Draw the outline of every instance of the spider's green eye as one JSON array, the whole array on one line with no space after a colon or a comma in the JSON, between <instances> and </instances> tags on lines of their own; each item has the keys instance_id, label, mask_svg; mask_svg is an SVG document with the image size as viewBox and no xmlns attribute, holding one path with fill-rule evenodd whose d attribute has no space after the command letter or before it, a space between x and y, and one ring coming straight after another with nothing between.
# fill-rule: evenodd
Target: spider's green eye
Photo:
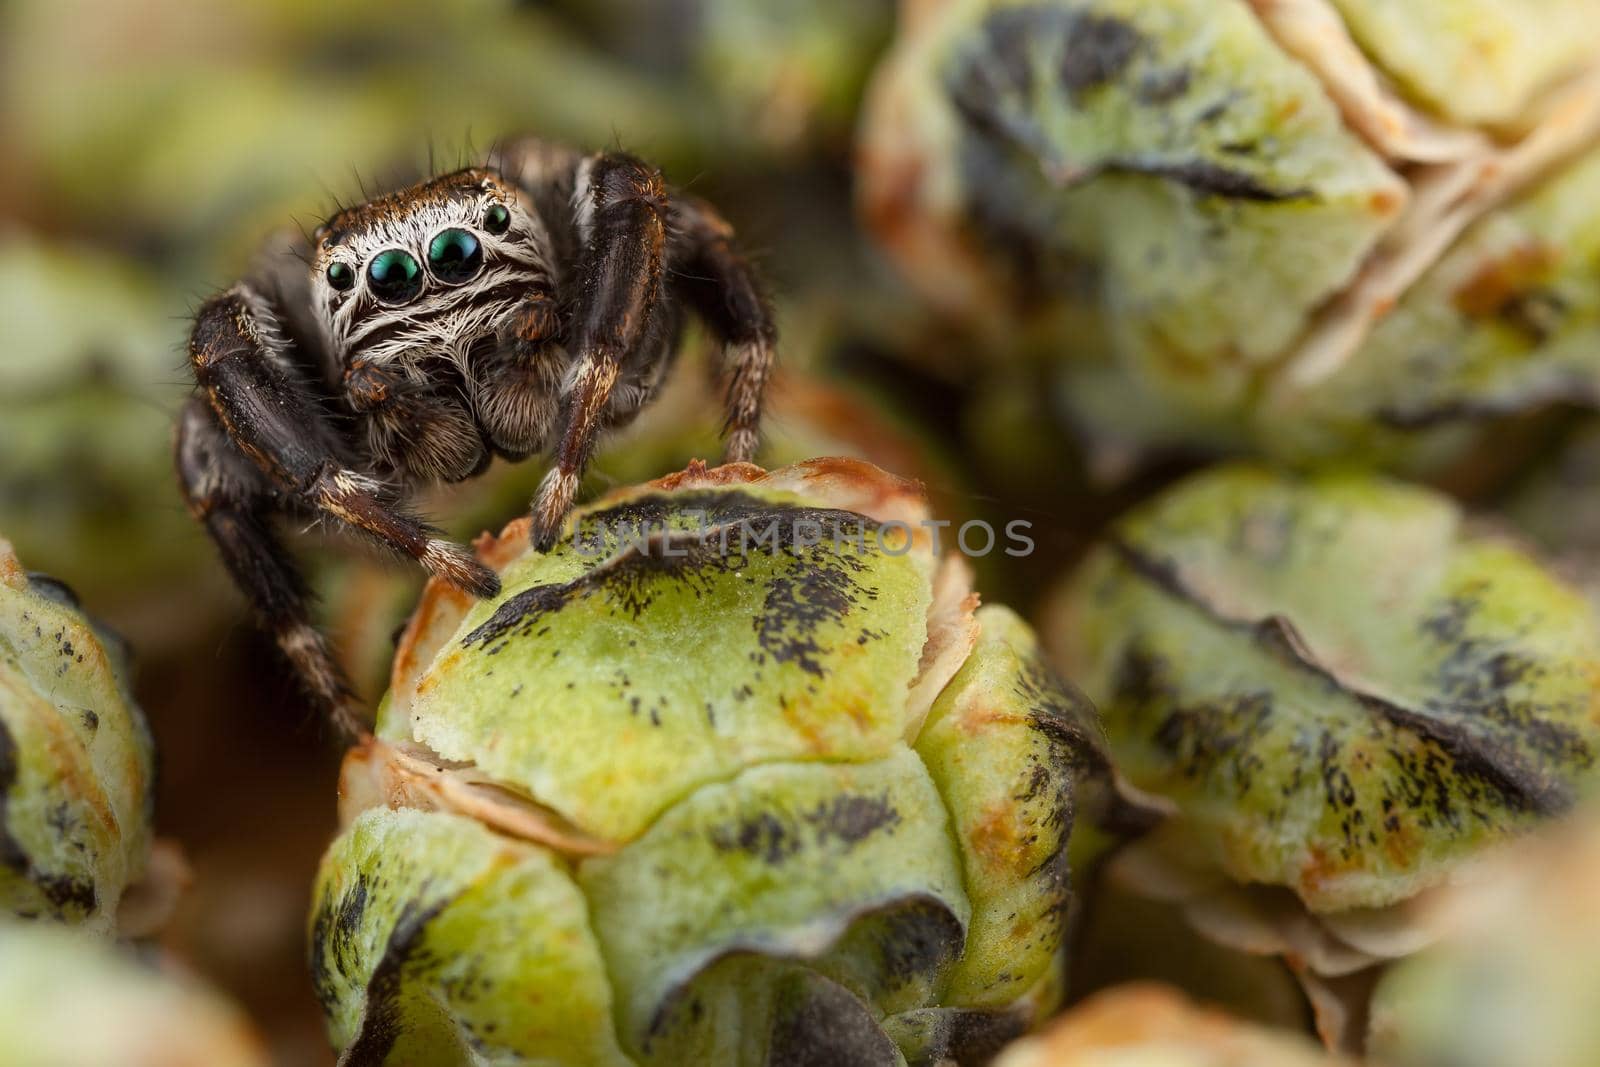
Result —
<instances>
[{"instance_id":1,"label":"spider's green eye","mask_svg":"<svg viewBox=\"0 0 1600 1067\"><path fill-rule=\"evenodd\" d=\"M423 283L421 266L411 254L401 249L391 249L378 253L368 266L369 286L378 299L387 303L404 303L415 297L421 290Z\"/></svg>"},{"instance_id":2,"label":"spider's green eye","mask_svg":"<svg viewBox=\"0 0 1600 1067\"><path fill-rule=\"evenodd\" d=\"M464 229L452 228L440 232L430 242L428 250L428 266L436 277L447 283L459 283L470 279L478 273L484 263L481 245L475 236Z\"/></svg>"},{"instance_id":3,"label":"spider's green eye","mask_svg":"<svg viewBox=\"0 0 1600 1067\"><path fill-rule=\"evenodd\" d=\"M348 264L341 262L334 262L327 267L326 276L329 286L338 291L348 291L355 283L355 272Z\"/></svg>"},{"instance_id":4,"label":"spider's green eye","mask_svg":"<svg viewBox=\"0 0 1600 1067\"><path fill-rule=\"evenodd\" d=\"M484 219L484 228L494 234L503 234L509 229L511 218L509 210L503 204L493 204L487 209Z\"/></svg>"}]
</instances>

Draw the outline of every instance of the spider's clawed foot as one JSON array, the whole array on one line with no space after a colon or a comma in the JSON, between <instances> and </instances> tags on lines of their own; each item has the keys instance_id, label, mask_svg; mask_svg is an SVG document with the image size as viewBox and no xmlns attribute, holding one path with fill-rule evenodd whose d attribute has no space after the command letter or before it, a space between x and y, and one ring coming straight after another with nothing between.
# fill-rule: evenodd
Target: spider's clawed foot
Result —
<instances>
[{"instance_id":1,"label":"spider's clawed foot","mask_svg":"<svg viewBox=\"0 0 1600 1067\"><path fill-rule=\"evenodd\" d=\"M481 599L495 597L500 591L500 580L493 570L475 558L471 551L463 546L444 540L435 538L429 540L420 561L430 572L442 578L463 591Z\"/></svg>"},{"instance_id":2,"label":"spider's clawed foot","mask_svg":"<svg viewBox=\"0 0 1600 1067\"><path fill-rule=\"evenodd\" d=\"M543 553L552 549L561 536L566 518L572 507L578 485L577 474L563 471L558 468L549 472L542 483L532 508L530 538L534 547Z\"/></svg>"}]
</instances>

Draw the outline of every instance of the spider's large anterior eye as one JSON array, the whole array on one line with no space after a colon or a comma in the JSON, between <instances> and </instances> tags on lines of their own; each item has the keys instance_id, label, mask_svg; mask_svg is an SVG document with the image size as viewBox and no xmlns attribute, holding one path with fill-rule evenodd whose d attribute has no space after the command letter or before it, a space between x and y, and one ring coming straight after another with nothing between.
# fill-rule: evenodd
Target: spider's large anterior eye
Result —
<instances>
[{"instance_id":1,"label":"spider's large anterior eye","mask_svg":"<svg viewBox=\"0 0 1600 1067\"><path fill-rule=\"evenodd\" d=\"M423 280L421 267L411 253L398 249L390 249L381 252L373 258L368 267L369 286L378 299L388 303L404 303L415 297L422 290Z\"/></svg>"},{"instance_id":2,"label":"spider's large anterior eye","mask_svg":"<svg viewBox=\"0 0 1600 1067\"><path fill-rule=\"evenodd\" d=\"M349 290L355 284L355 272L351 266L342 262L334 262L327 268L326 277L329 284L333 289L341 292Z\"/></svg>"},{"instance_id":3,"label":"spider's large anterior eye","mask_svg":"<svg viewBox=\"0 0 1600 1067\"><path fill-rule=\"evenodd\" d=\"M452 228L438 233L429 244L428 253L429 268L436 277L447 283L459 283L470 279L478 273L483 263L483 255L480 243L472 233L464 229Z\"/></svg>"},{"instance_id":4,"label":"spider's large anterior eye","mask_svg":"<svg viewBox=\"0 0 1600 1067\"><path fill-rule=\"evenodd\" d=\"M484 217L484 228L494 235L503 234L509 229L511 218L509 210L503 204L493 204L487 210Z\"/></svg>"}]
</instances>

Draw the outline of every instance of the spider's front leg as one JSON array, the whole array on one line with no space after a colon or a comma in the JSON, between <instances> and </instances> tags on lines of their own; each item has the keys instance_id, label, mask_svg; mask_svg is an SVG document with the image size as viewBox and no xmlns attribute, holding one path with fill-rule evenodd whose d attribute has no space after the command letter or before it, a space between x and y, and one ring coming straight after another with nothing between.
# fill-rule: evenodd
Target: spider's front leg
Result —
<instances>
[{"instance_id":1,"label":"spider's front leg","mask_svg":"<svg viewBox=\"0 0 1600 1067\"><path fill-rule=\"evenodd\" d=\"M666 245L667 191L659 173L633 157L613 153L596 158L590 165L586 190L577 207L581 226L589 235L579 263L577 309L569 330L574 361L568 390L562 404L562 432L557 444L554 466L541 485L532 513L532 534L535 545L544 550L552 546L571 507L624 360L646 338L659 300Z\"/></svg>"},{"instance_id":2,"label":"spider's front leg","mask_svg":"<svg viewBox=\"0 0 1600 1067\"><path fill-rule=\"evenodd\" d=\"M187 404L178 422L176 461L181 487L190 511L217 547L223 563L297 673L310 699L351 742L366 731L365 712L310 616L311 595L292 557L272 529L273 516L280 506L278 495L262 473L231 443L206 403L196 397Z\"/></svg>"},{"instance_id":3,"label":"spider's front leg","mask_svg":"<svg viewBox=\"0 0 1600 1067\"><path fill-rule=\"evenodd\" d=\"M198 313L188 346L193 373L222 430L276 488L316 512L334 518L417 562L457 587L481 597L498 592L498 578L463 547L431 535L428 528L389 499L382 484L343 461L345 447L294 366L288 348L264 299L243 284L207 301Z\"/></svg>"}]
</instances>

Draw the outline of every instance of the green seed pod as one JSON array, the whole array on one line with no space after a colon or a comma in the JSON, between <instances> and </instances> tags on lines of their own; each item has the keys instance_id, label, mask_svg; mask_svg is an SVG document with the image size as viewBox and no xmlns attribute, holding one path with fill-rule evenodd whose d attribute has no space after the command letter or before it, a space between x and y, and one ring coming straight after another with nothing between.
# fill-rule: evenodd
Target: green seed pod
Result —
<instances>
[{"instance_id":1,"label":"green seed pod","mask_svg":"<svg viewBox=\"0 0 1600 1067\"><path fill-rule=\"evenodd\" d=\"M1538 1064L1542 1067L1586 1067L1600 1061L1600 1019L1595 1010L1595 991L1600 988L1600 914L1593 905L1600 896L1600 823L1592 811L1573 823L1497 856L1491 871L1454 903L1457 913L1443 942L1391 968L1374 993L1369 1053L1392 1067L1492 1067L1512 1063Z\"/></svg>"},{"instance_id":2,"label":"green seed pod","mask_svg":"<svg viewBox=\"0 0 1600 1067\"><path fill-rule=\"evenodd\" d=\"M80 931L0 920L0 1059L9 1064L47 1067L264 1067L270 1060L242 1014L234 1006L179 975L163 973Z\"/></svg>"},{"instance_id":3,"label":"green seed pod","mask_svg":"<svg viewBox=\"0 0 1600 1067\"><path fill-rule=\"evenodd\" d=\"M932 301L995 337L998 347L1041 355L1073 419L1105 447L1200 445L1301 458L1351 454L1382 462L1438 462L1462 446L1472 421L1565 399L1592 400L1600 377L1600 51L1593 43L1598 0L1379 3L1363 0L936 0L907 5L897 46L879 73L863 129L861 203L870 226Z\"/></svg>"},{"instance_id":4,"label":"green seed pod","mask_svg":"<svg viewBox=\"0 0 1600 1067\"><path fill-rule=\"evenodd\" d=\"M1104 805L1107 776L1092 707L1045 670L1028 628L1003 607L977 608L962 561L934 557L916 489L858 461L822 459L767 474L752 466L704 467L616 494L575 514L565 538L547 555L528 549L524 522L478 547L505 582L502 596L478 604L432 582L403 640L375 739L347 758L341 795L344 832L323 859L310 931L314 976L343 1063L464 1062L475 1054L506 1063L767 1063L769 1053L807 1062L893 1064L978 1056L1058 1002L1074 799Z\"/></svg>"},{"instance_id":5,"label":"green seed pod","mask_svg":"<svg viewBox=\"0 0 1600 1067\"><path fill-rule=\"evenodd\" d=\"M118 641L96 631L63 584L24 571L6 541L0 539L0 906L12 914L78 923L100 932L115 929L124 891L144 873L150 856L152 745L143 716L129 695L124 651Z\"/></svg>"},{"instance_id":6,"label":"green seed pod","mask_svg":"<svg viewBox=\"0 0 1600 1067\"><path fill-rule=\"evenodd\" d=\"M1303 1037L1242 1022L1210 1009L1201 1009L1163 986L1138 984L1120 987L1092 998L1071 1011L1044 1034L1017 1042L993 1063L997 1067L1161 1067L1354 1067L1350 1062L1325 1055Z\"/></svg>"},{"instance_id":7,"label":"green seed pod","mask_svg":"<svg viewBox=\"0 0 1600 1067\"><path fill-rule=\"evenodd\" d=\"M1307 976L1342 980L1427 942L1435 933L1427 899L1485 851L1565 811L1595 784L1600 722L1594 714L1600 631L1586 599L1511 545L1466 531L1458 507L1438 494L1370 478L1335 474L1297 480L1255 468L1229 468L1199 476L1120 521L1071 582L1050 624L1063 659L1101 706L1116 764L1135 787L1163 797L1174 813L1167 826L1120 860L1124 876L1150 892L1185 902L1192 922L1237 948L1285 955ZM1338 1039L1346 1022L1334 1010L1347 991L1318 1003L1324 1032Z\"/></svg>"}]
</instances>

